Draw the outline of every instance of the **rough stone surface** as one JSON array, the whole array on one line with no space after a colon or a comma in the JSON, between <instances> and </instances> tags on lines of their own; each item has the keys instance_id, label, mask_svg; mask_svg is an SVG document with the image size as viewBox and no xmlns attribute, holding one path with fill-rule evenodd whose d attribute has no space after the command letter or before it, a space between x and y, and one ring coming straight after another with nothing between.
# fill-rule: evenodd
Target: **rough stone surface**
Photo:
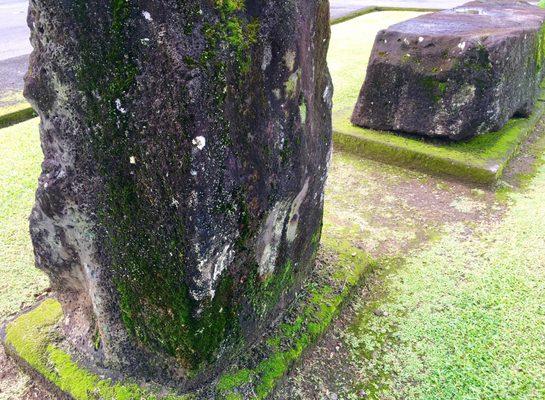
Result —
<instances>
[{"instance_id":1,"label":"rough stone surface","mask_svg":"<svg viewBox=\"0 0 545 400\"><path fill-rule=\"evenodd\" d=\"M321 230L323 191L331 142L331 83L325 60L329 38L328 1L284 0L77 0L69 2L30 0L29 20L34 50L24 92L41 116L41 138L45 159L30 224L37 265L48 274L65 311L64 331L86 363L146 374L158 368L163 376L182 377L192 370L211 375L237 350L249 345L292 298L299 283L311 269ZM171 374L162 368L168 363Z\"/></svg>"},{"instance_id":2,"label":"rough stone surface","mask_svg":"<svg viewBox=\"0 0 545 400\"><path fill-rule=\"evenodd\" d=\"M544 30L545 10L521 1L474 1L453 9L425 15L392 26L378 33L368 67L367 75L352 117L352 122L359 126L380 130L388 130L454 139L462 139L500 129L512 116L528 116L538 96L539 85L544 76L545 42Z\"/></svg>"}]
</instances>

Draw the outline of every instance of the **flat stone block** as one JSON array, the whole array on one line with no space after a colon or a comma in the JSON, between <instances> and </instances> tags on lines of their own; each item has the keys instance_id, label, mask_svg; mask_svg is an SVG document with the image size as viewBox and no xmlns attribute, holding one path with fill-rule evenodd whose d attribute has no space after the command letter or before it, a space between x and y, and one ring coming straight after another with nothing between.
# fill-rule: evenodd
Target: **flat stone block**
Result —
<instances>
[{"instance_id":1,"label":"flat stone block","mask_svg":"<svg viewBox=\"0 0 545 400\"><path fill-rule=\"evenodd\" d=\"M364 76L365 67L372 49L374 34L387 25L413 17L418 14L411 12L380 12L359 17L333 26L328 60L335 88L333 115L334 144L336 149L347 151L372 159L422 171L450 176L463 180L481 183L492 183L500 177L504 169L516 154L519 147L530 134L544 112L543 102L537 102L534 111L529 118L512 119L500 131L487 133L462 142L435 139L362 128L354 125L350 122L352 107L356 101ZM539 99L545 98L542 92Z\"/></svg>"},{"instance_id":2,"label":"flat stone block","mask_svg":"<svg viewBox=\"0 0 545 400\"><path fill-rule=\"evenodd\" d=\"M453 9L425 15L396 24L378 32L368 66L367 76L352 116L352 122L361 127L460 140L500 129L514 116L528 117L539 94L539 86L544 74L545 39L544 34L545 10L525 2L509 0L496 1L474 1Z\"/></svg>"}]
</instances>

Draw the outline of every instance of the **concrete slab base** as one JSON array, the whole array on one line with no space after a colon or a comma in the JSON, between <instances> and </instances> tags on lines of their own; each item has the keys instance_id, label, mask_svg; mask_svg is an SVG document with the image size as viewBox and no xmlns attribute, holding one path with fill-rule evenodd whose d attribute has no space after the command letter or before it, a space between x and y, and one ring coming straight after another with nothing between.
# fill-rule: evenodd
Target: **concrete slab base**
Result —
<instances>
[{"instance_id":1,"label":"concrete slab base","mask_svg":"<svg viewBox=\"0 0 545 400\"><path fill-rule=\"evenodd\" d=\"M530 118L520 119L512 119L502 130L475 137L468 141L460 142L426 139L420 137L398 134L391 132L384 132L361 128L353 125L349 121L350 113L338 113L333 116L334 142L337 149L354 153L372 159L426 172L450 176L471 182L489 184L497 181L524 141L530 136L539 120L545 112L545 103L541 100L536 106L534 112Z\"/></svg>"}]
</instances>

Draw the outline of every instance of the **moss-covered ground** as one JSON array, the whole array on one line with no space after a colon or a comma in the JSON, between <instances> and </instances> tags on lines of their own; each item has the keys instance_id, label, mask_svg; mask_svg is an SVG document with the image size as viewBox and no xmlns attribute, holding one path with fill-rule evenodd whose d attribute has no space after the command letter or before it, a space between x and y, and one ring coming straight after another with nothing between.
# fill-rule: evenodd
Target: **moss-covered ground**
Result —
<instances>
[{"instance_id":1,"label":"moss-covered ground","mask_svg":"<svg viewBox=\"0 0 545 400\"><path fill-rule=\"evenodd\" d=\"M476 182L487 183L495 182L545 110L544 106L541 102L537 105L533 116L528 119L512 119L502 130L478 136L468 141L456 142L426 139L416 137L376 131L353 126L350 121L351 115L364 79L368 61L377 31L395 23L420 15L420 13L403 11L387 11L367 14L333 26L332 37L328 59L335 88L333 113L334 139L338 148L363 156L421 170L453 176Z\"/></svg>"},{"instance_id":2,"label":"moss-covered ground","mask_svg":"<svg viewBox=\"0 0 545 400\"><path fill-rule=\"evenodd\" d=\"M543 340L545 317L542 300L545 293L545 214L542 206L545 201L545 158L541 154L533 165L538 168L522 178L503 183L511 189L486 190L447 182L390 167L380 173L378 164L337 155L337 162L345 157L346 168L342 185L352 194L342 201L353 204L351 217L336 212L340 225L353 226L354 242L372 249L382 245L375 272L356 293L340 319L280 390L276 398L310 398L310 394L325 398L356 399L545 399L545 346ZM357 181L363 181L370 191L350 192ZM371 212L366 200L373 201L378 196L386 199ZM514 163L519 170L528 172L528 164L522 158ZM335 184L330 183L330 201L337 198ZM396 215L390 215L390 203L395 203ZM535 147L543 149L543 139ZM525 153L532 159L531 147ZM396 220L395 228L387 221ZM357 225L363 227L357 236Z\"/></svg>"},{"instance_id":3,"label":"moss-covered ground","mask_svg":"<svg viewBox=\"0 0 545 400\"><path fill-rule=\"evenodd\" d=\"M325 332L362 272L366 273L365 284L355 291L341 316L275 394L276 398L369 398L384 399L540 398L543 382L541 365L545 362L541 331L545 322L539 299L545 287L544 262L541 250L544 244L545 217L539 208L545 188L545 168L532 159L532 152L526 149L523 156L515 162L525 174L522 180L512 178L497 190L485 189L359 158L350 154L335 152L327 191L323 249L320 255L322 276L304 290L305 301L280 322L262 349L266 356L248 358L221 378L217 388L219 394L228 399L264 398L304 351ZM12 256L12 260L21 262L10 281L21 281L23 288L39 279L43 284L30 289L26 297L20 289L2 289L2 299L17 298L3 312L3 317L18 308L18 302L26 298L28 302L46 286L42 276L32 268L31 248L27 246ZM34 166L19 176L35 179L39 162L36 120L0 131L0 139L11 133L14 138L3 147L6 154L35 155ZM63 351L50 346L45 348L49 366L59 363L58 372L77 376L71 381L102 388L107 395L124 390L77 370ZM20 375L3 383L0 399L29 398L26 377ZM18 218L24 225L34 193L30 190L18 194L18 202L27 201L28 207ZM24 319L15 331L31 333L32 326L24 326ZM22 147L20 134L33 141ZM43 311L33 315L43 319L51 313ZM0 356L0 369L10 367ZM25 225L19 241L24 242L27 230ZM9 190L18 184L12 181L4 186ZM10 168L1 170L5 177L14 168ZM368 254L378 261L371 263ZM531 165L539 166L536 174ZM46 335L30 335L39 339Z\"/></svg>"}]
</instances>

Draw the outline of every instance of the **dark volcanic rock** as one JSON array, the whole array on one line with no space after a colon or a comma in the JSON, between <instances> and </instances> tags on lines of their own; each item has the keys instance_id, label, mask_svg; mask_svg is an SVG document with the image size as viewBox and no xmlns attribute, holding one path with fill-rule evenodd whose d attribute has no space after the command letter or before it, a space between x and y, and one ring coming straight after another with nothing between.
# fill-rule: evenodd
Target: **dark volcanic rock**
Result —
<instances>
[{"instance_id":1,"label":"dark volcanic rock","mask_svg":"<svg viewBox=\"0 0 545 400\"><path fill-rule=\"evenodd\" d=\"M537 98L540 83L544 76L545 42L544 30L545 10L525 2L509 1L474 1L454 9L421 16L392 26L378 33L372 53L365 81L352 117L352 122L357 125L379 130L389 130L456 139L462 139L500 129L513 115L528 116Z\"/></svg>"},{"instance_id":2,"label":"dark volcanic rock","mask_svg":"<svg viewBox=\"0 0 545 400\"><path fill-rule=\"evenodd\" d=\"M277 317L311 267L321 230L323 191L330 148L331 125L330 116L332 87L326 64L329 30L327 1L286 0L140 0L76 0L68 2L31 0L29 19L34 49L26 82L26 94L40 114L42 143L45 159L30 224L37 265L49 275L66 312L66 334L90 362L137 370L149 368L157 359L166 360L182 372L228 358L232 349L251 343L273 317Z\"/></svg>"}]
</instances>

